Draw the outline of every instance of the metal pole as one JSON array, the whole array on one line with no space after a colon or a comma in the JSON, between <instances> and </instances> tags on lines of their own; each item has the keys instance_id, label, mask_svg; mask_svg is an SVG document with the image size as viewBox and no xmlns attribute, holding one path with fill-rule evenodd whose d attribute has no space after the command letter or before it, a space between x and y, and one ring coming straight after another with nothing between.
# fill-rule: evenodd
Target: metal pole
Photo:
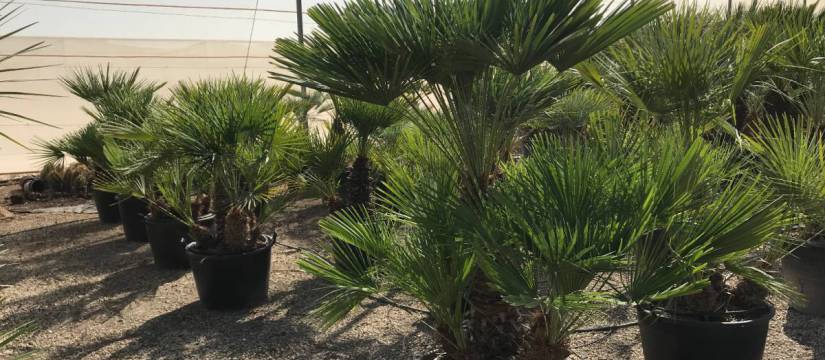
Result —
<instances>
[{"instance_id":1,"label":"metal pole","mask_svg":"<svg viewBox=\"0 0 825 360\"><path fill-rule=\"evenodd\" d=\"M304 42L303 18L302 0L296 0L297 27L298 37L298 42L303 45ZM306 87L301 85L301 92L302 96L306 96Z\"/></svg>"}]
</instances>

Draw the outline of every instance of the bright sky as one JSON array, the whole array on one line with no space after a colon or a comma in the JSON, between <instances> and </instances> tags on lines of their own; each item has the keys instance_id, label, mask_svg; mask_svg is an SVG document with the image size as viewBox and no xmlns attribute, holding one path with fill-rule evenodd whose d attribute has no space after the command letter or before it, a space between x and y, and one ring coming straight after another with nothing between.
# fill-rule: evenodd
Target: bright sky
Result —
<instances>
[{"instance_id":1,"label":"bright sky","mask_svg":"<svg viewBox=\"0 0 825 360\"><path fill-rule=\"evenodd\" d=\"M39 24L20 35L38 36L173 39L247 40L251 27L252 11L206 10L197 10L169 8L116 6L40 0L14 0L15 5L23 5L24 10L14 21L14 26L35 22ZM258 8L291 11L291 13L258 12L253 37L255 41L270 41L278 37L292 36L297 31L296 6L295 0L258 0ZM227 7L254 8L257 0L102 0L108 2ZM303 0L304 11L314 4L325 2L343 2L343 0ZM304 15L306 33L313 29L311 21ZM0 4L8 1L0 0Z\"/></svg>"}]
</instances>

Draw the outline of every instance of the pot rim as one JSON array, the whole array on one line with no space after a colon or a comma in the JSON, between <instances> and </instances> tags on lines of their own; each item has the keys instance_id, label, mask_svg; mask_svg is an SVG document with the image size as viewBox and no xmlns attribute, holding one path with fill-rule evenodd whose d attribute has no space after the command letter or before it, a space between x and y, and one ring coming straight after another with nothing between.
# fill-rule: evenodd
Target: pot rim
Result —
<instances>
[{"instance_id":1,"label":"pot rim","mask_svg":"<svg viewBox=\"0 0 825 360\"><path fill-rule=\"evenodd\" d=\"M151 214L148 213L144 215L144 219L146 223L179 223L183 224L184 223L175 218L168 217L166 216L158 218L153 217Z\"/></svg>"},{"instance_id":2,"label":"pot rim","mask_svg":"<svg viewBox=\"0 0 825 360\"><path fill-rule=\"evenodd\" d=\"M640 318L644 316L652 318L656 321L667 321L677 323L689 324L695 326L701 326L708 327L721 325L725 326L732 325L742 325L771 320L775 316L776 310L774 304L766 303L765 306L748 310L727 312L730 313L745 313L752 312L763 309L767 310L763 314L742 320L730 321L701 320L693 318L687 317L688 314L675 314L662 308L658 307L640 305L636 306L637 311ZM651 310L660 310L658 313Z\"/></svg>"},{"instance_id":3,"label":"pot rim","mask_svg":"<svg viewBox=\"0 0 825 360\"><path fill-rule=\"evenodd\" d=\"M800 247L810 247L821 248L825 248L825 238L813 238L804 242Z\"/></svg>"},{"instance_id":4,"label":"pot rim","mask_svg":"<svg viewBox=\"0 0 825 360\"><path fill-rule=\"evenodd\" d=\"M199 251L196 248L198 243L194 241L188 244L185 248L186 252L189 254L207 258L214 258L227 259L248 256L257 254L271 249L274 244L274 237L270 235L261 235L266 241L265 246L251 251L238 253L207 253Z\"/></svg>"}]
</instances>

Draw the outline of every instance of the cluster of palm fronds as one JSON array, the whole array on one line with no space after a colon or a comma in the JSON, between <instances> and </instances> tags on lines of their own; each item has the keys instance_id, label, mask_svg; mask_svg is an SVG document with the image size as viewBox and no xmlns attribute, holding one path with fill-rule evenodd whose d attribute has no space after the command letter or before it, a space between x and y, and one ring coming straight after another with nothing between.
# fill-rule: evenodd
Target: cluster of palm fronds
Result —
<instances>
[{"instance_id":1,"label":"cluster of palm fronds","mask_svg":"<svg viewBox=\"0 0 825 360\"><path fill-rule=\"evenodd\" d=\"M451 358L492 358L520 353L526 358L563 358L569 354L566 341L590 311L615 304L646 305L713 314L762 304L768 291L784 296L797 295L766 271L765 259L786 249L781 233L796 219L787 202L813 222L823 207L811 212L822 192L821 148L815 127L797 128L804 116L821 123L823 15L812 6L790 5L738 7L727 13L709 8L683 7L674 10L662 1L642 1L607 7L599 1L394 1L356 0L343 5L318 5L308 12L319 28L302 44L292 40L277 40L275 61L291 72L272 77L332 94L335 104L374 104L375 111L361 113L379 123L393 107L404 113L405 125L390 127L374 156L386 179L372 196L321 221L321 227L332 239L333 258L310 253L299 263L303 269L330 282L334 289L315 311L325 325L333 325L365 299L398 290L420 301L430 315L433 327ZM331 154L342 140L335 135L316 142L323 154ZM781 113L784 120L766 123L760 120ZM323 189L332 200L334 184ZM368 152L358 145L358 157Z\"/></svg>"}]
</instances>

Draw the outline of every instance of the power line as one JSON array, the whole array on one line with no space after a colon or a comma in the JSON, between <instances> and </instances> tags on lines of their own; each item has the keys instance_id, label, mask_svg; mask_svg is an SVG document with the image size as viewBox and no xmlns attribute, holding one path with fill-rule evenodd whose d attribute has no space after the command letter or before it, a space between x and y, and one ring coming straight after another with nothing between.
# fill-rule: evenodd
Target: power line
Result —
<instances>
[{"instance_id":1,"label":"power line","mask_svg":"<svg viewBox=\"0 0 825 360\"><path fill-rule=\"evenodd\" d=\"M259 0L256 0L255 6L255 10L253 13L252 21L249 36L246 53L244 65L244 74L246 73L252 42L256 21L257 13L259 5ZM300 23L299 26L300 28Z\"/></svg>"},{"instance_id":2,"label":"power line","mask_svg":"<svg viewBox=\"0 0 825 360\"><path fill-rule=\"evenodd\" d=\"M14 57L29 57L52 58L112 58L135 59L143 58L152 59L242 59L246 58L261 59L270 59L270 56L249 56L237 55L215 56L201 56L151 55L108 55L86 54L19 54ZM9 55L0 54L0 57Z\"/></svg>"},{"instance_id":3,"label":"power line","mask_svg":"<svg viewBox=\"0 0 825 360\"><path fill-rule=\"evenodd\" d=\"M218 6L203 6L181 5L164 4L140 3L112 2L104 1L82 0L39 0L46 2L71 3L100 5L117 6L140 7L165 8L209 10L240 11L255 11L255 8L230 7ZM296 11L291 10L269 9L257 9L261 12L284 13L292 14Z\"/></svg>"},{"instance_id":4,"label":"power line","mask_svg":"<svg viewBox=\"0 0 825 360\"><path fill-rule=\"evenodd\" d=\"M93 11L106 12L145 14L173 16L179 16L199 18L211 18L237 20L251 20L251 17L235 16L208 15L202 14L190 14L175 12L162 12L139 10L130 10L105 8L99 7L99 8L80 6L34 3L30 2L12 1L0 1L0 3L12 3L30 6L34 6L52 8L61 8ZM273 19L259 19L256 21L273 22L295 24L296 22L291 20Z\"/></svg>"}]
</instances>

